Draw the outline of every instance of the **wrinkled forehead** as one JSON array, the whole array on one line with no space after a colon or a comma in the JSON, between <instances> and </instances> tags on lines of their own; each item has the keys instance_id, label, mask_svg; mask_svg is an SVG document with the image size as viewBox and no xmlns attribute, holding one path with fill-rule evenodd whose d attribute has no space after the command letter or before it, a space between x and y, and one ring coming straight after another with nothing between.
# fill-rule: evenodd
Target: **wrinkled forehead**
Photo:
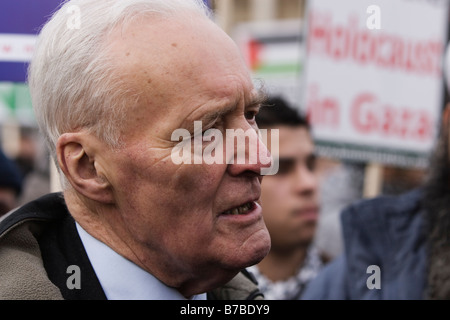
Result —
<instances>
[{"instance_id":1,"label":"wrinkled forehead","mask_svg":"<svg viewBox=\"0 0 450 320\"><path fill-rule=\"evenodd\" d=\"M229 107L228 103L240 103L245 104L245 100L250 100L254 94L254 89L250 74L237 46L229 36L209 19L199 15L181 16L159 17L143 17L114 30L110 37L110 53L122 80L141 95L145 109L141 108L139 113L152 108L152 121L159 122L163 120L168 125L167 119L175 117L197 118L202 116L195 111L209 112L217 107Z\"/></svg>"},{"instance_id":2,"label":"wrinkled forehead","mask_svg":"<svg viewBox=\"0 0 450 320\"><path fill-rule=\"evenodd\" d=\"M196 13L180 13L175 15L165 16L142 16L124 25L118 26L111 33L108 40L110 53L113 61L117 62L117 67L122 75L140 80L143 75L146 82L176 79L177 81L184 80L194 81L204 74L210 75L215 73L215 78L233 76L241 76L249 79L249 72L237 46L229 36L213 22L207 18Z\"/></svg>"},{"instance_id":3,"label":"wrinkled forehead","mask_svg":"<svg viewBox=\"0 0 450 320\"><path fill-rule=\"evenodd\" d=\"M132 20L121 23L111 30L106 41L107 50L118 58L125 56L131 58L123 62L136 62L142 64L146 63L158 68L166 64L173 65L173 63L194 61L200 57L211 56L224 51L228 54L233 53L237 48L229 36L212 21L197 13L179 13L163 16L152 14L147 14L136 17ZM141 58L139 61L132 56Z\"/></svg>"}]
</instances>

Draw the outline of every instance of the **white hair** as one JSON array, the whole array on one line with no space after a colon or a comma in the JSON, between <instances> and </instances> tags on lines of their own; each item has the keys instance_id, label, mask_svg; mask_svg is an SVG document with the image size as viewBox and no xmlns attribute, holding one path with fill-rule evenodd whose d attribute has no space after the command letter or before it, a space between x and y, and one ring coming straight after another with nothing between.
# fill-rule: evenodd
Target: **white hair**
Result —
<instances>
[{"instance_id":1,"label":"white hair","mask_svg":"<svg viewBox=\"0 0 450 320\"><path fill-rule=\"evenodd\" d=\"M87 129L113 148L120 145L119 127L125 113L124 108L137 101L137 95L120 80L120 76L114 73L115 62L105 53L106 39L115 26L123 25L142 15L161 15L166 16L181 12L196 12L210 18L211 13L202 0L71 0L63 3L41 30L32 60L29 67L28 80L33 106L38 124L46 139L52 156L58 168L56 153L56 143L61 134L79 129ZM61 173L63 186L66 181Z\"/></svg>"}]
</instances>

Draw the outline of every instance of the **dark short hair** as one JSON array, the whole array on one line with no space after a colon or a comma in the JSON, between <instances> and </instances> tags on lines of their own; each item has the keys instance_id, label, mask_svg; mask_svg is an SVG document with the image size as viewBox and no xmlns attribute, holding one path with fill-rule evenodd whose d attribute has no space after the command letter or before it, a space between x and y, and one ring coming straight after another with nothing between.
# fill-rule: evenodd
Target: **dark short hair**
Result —
<instances>
[{"instance_id":1,"label":"dark short hair","mask_svg":"<svg viewBox=\"0 0 450 320\"><path fill-rule=\"evenodd\" d=\"M307 118L299 111L290 106L288 102L284 98L280 96L269 96L261 108L256 118L257 123L259 128L264 128L275 127L283 125L287 126L298 127L298 126L305 127L309 130L310 129L310 125Z\"/></svg>"},{"instance_id":2,"label":"dark short hair","mask_svg":"<svg viewBox=\"0 0 450 320\"><path fill-rule=\"evenodd\" d=\"M6 156L2 150L0 150L0 187L13 189L18 197L21 194L23 181L22 176L20 170L13 160Z\"/></svg>"}]
</instances>

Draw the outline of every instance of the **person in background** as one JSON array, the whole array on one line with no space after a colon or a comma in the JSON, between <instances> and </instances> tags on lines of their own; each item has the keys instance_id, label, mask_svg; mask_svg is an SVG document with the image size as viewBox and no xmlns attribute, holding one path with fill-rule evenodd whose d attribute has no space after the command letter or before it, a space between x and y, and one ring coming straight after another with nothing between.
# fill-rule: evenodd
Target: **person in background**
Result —
<instances>
[{"instance_id":1,"label":"person in background","mask_svg":"<svg viewBox=\"0 0 450 320\"><path fill-rule=\"evenodd\" d=\"M18 205L23 205L44 195L49 193L51 191L50 178L50 161L48 151L45 144L45 139L42 134L38 131L38 128L23 127L21 131L19 152L14 159L15 162L22 171L23 179L23 187L21 195L18 200Z\"/></svg>"},{"instance_id":2,"label":"person in background","mask_svg":"<svg viewBox=\"0 0 450 320\"><path fill-rule=\"evenodd\" d=\"M18 205L17 201L22 191L23 183L21 172L12 159L7 157L1 149L0 152L0 218L13 209Z\"/></svg>"},{"instance_id":3,"label":"person in background","mask_svg":"<svg viewBox=\"0 0 450 320\"><path fill-rule=\"evenodd\" d=\"M288 300L299 299L305 286L319 271L330 258L323 254L313 245L320 210L318 190L319 179L316 170L316 158L309 125L307 119L293 108L289 106L286 100L279 96L274 96L269 98L257 116L256 121L260 129L279 129L279 171L274 175L265 176L262 185L261 199L264 219L271 237L271 249L268 255L258 264L247 269L257 278L259 287L267 300Z\"/></svg>"},{"instance_id":4,"label":"person in background","mask_svg":"<svg viewBox=\"0 0 450 320\"><path fill-rule=\"evenodd\" d=\"M423 299L450 300L450 104L448 102L444 110L438 138L434 151L431 155L430 163L426 178L421 185L398 195L384 195L371 199L357 201L342 211L341 217L344 245L343 253L324 268L314 280L309 283L302 298L306 300L359 300L363 299L384 300L418 300ZM450 51L447 47L444 69L447 85L447 93L450 92Z\"/></svg>"}]
</instances>

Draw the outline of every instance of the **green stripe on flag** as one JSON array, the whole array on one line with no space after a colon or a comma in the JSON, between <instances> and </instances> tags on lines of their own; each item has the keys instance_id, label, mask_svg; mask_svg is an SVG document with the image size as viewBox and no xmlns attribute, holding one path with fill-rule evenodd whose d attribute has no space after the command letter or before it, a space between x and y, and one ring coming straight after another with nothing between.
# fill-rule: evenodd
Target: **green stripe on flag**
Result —
<instances>
[{"instance_id":1,"label":"green stripe on flag","mask_svg":"<svg viewBox=\"0 0 450 320\"><path fill-rule=\"evenodd\" d=\"M296 74L301 72L302 67L300 64L296 63L291 63L293 64L271 64L261 65L256 68L253 72L259 74L283 75L288 74Z\"/></svg>"},{"instance_id":2,"label":"green stripe on flag","mask_svg":"<svg viewBox=\"0 0 450 320\"><path fill-rule=\"evenodd\" d=\"M12 120L16 120L19 124L30 125L35 125L35 120L28 85L23 83L0 82L0 123Z\"/></svg>"}]
</instances>

